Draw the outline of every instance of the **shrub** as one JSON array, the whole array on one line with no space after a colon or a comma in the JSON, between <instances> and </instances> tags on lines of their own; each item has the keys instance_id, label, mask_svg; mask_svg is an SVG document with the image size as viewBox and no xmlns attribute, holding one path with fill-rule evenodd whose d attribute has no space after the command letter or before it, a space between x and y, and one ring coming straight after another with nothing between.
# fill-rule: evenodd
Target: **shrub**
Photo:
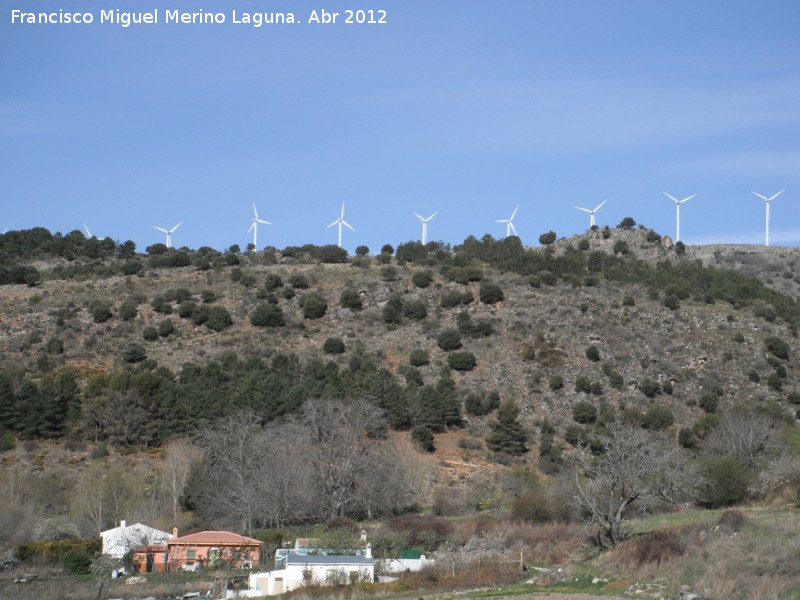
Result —
<instances>
[{"instance_id":1,"label":"shrub","mask_svg":"<svg viewBox=\"0 0 800 600\"><path fill-rule=\"evenodd\" d=\"M142 345L135 342L129 342L125 347L123 351L123 359L129 363L137 363L146 359L146 353L144 348Z\"/></svg>"},{"instance_id":2,"label":"shrub","mask_svg":"<svg viewBox=\"0 0 800 600\"><path fill-rule=\"evenodd\" d=\"M646 378L641 382L640 387L641 392L648 398L653 398L661 393L661 388L659 384L653 380Z\"/></svg>"},{"instance_id":3,"label":"shrub","mask_svg":"<svg viewBox=\"0 0 800 600\"><path fill-rule=\"evenodd\" d=\"M171 314L172 310L172 302L163 295L160 295L155 297L151 303L152 308L157 312L161 314Z\"/></svg>"},{"instance_id":4,"label":"shrub","mask_svg":"<svg viewBox=\"0 0 800 600\"><path fill-rule=\"evenodd\" d=\"M317 319L321 318L326 314L327 308L327 302L322 296L314 292L304 295L300 302L303 313L304 319Z\"/></svg>"},{"instance_id":5,"label":"shrub","mask_svg":"<svg viewBox=\"0 0 800 600\"><path fill-rule=\"evenodd\" d=\"M717 395L713 393L707 392L702 395L698 403L700 407L707 413L715 413L718 407L719 400Z\"/></svg>"},{"instance_id":6,"label":"shrub","mask_svg":"<svg viewBox=\"0 0 800 600\"><path fill-rule=\"evenodd\" d=\"M624 240L618 240L614 242L613 250L615 254L618 254L626 255L630 253L629 246Z\"/></svg>"},{"instance_id":7,"label":"shrub","mask_svg":"<svg viewBox=\"0 0 800 600\"><path fill-rule=\"evenodd\" d=\"M429 428L422 426L418 426L413 429L411 435L412 441L419 450L430 453L435 451L434 437L432 432Z\"/></svg>"},{"instance_id":8,"label":"shrub","mask_svg":"<svg viewBox=\"0 0 800 600\"><path fill-rule=\"evenodd\" d=\"M301 273L294 273L288 279L289 283L293 288L298 289L306 289L309 287L309 283L306 277Z\"/></svg>"},{"instance_id":9,"label":"shrub","mask_svg":"<svg viewBox=\"0 0 800 600\"><path fill-rule=\"evenodd\" d=\"M207 289L201 292L200 296L203 303L209 304L214 302L217 298L216 294L213 290Z\"/></svg>"},{"instance_id":10,"label":"shrub","mask_svg":"<svg viewBox=\"0 0 800 600\"><path fill-rule=\"evenodd\" d=\"M591 402L585 401L578 401L573 407L573 418L577 423L586 424L593 423L597 417L597 409Z\"/></svg>"},{"instance_id":11,"label":"shrub","mask_svg":"<svg viewBox=\"0 0 800 600\"><path fill-rule=\"evenodd\" d=\"M462 305L466 305L472 302L473 298L472 294L468 291L451 290L442 295L440 303L443 308L450 308Z\"/></svg>"},{"instance_id":12,"label":"shrub","mask_svg":"<svg viewBox=\"0 0 800 600\"><path fill-rule=\"evenodd\" d=\"M90 310L95 323L103 323L109 320L112 316L112 314L109 305L103 302L94 302Z\"/></svg>"},{"instance_id":13,"label":"shrub","mask_svg":"<svg viewBox=\"0 0 800 600\"><path fill-rule=\"evenodd\" d=\"M623 306L635 306L635 300L633 296L631 295L625 295L622 301Z\"/></svg>"},{"instance_id":14,"label":"shrub","mask_svg":"<svg viewBox=\"0 0 800 600\"><path fill-rule=\"evenodd\" d=\"M244 287L249 289L254 287L257 282L255 276L250 273L245 273L240 279L239 283Z\"/></svg>"},{"instance_id":15,"label":"shrub","mask_svg":"<svg viewBox=\"0 0 800 600\"><path fill-rule=\"evenodd\" d=\"M356 256L363 257L368 256L370 250L368 246L364 245L360 245L356 248L355 252Z\"/></svg>"},{"instance_id":16,"label":"shrub","mask_svg":"<svg viewBox=\"0 0 800 600\"><path fill-rule=\"evenodd\" d=\"M643 419L643 427L654 430L663 430L671 426L674 421L674 417L670 408L661 404L653 404L645 413Z\"/></svg>"},{"instance_id":17,"label":"shrub","mask_svg":"<svg viewBox=\"0 0 800 600\"><path fill-rule=\"evenodd\" d=\"M702 503L710 507L729 506L741 502L746 496L749 480L746 470L742 463L732 456L723 456L721 457L707 460L703 467L704 483L700 489L699 497Z\"/></svg>"},{"instance_id":18,"label":"shrub","mask_svg":"<svg viewBox=\"0 0 800 600\"><path fill-rule=\"evenodd\" d=\"M382 314L383 321L388 324L398 324L402 321L403 307L403 299L401 295L396 293L391 295L383 309Z\"/></svg>"},{"instance_id":19,"label":"shrub","mask_svg":"<svg viewBox=\"0 0 800 600\"><path fill-rule=\"evenodd\" d=\"M557 238L557 234L552 230L547 232L540 235L538 240L541 245L549 245L554 243Z\"/></svg>"},{"instance_id":20,"label":"shrub","mask_svg":"<svg viewBox=\"0 0 800 600\"><path fill-rule=\"evenodd\" d=\"M254 326L263 327L284 327L286 323L283 311L277 304L267 302L258 305L250 316L250 321Z\"/></svg>"},{"instance_id":21,"label":"shrub","mask_svg":"<svg viewBox=\"0 0 800 600\"><path fill-rule=\"evenodd\" d=\"M159 336L163 337L167 337L174 332L174 327L171 319L165 319L160 322L158 328L157 332Z\"/></svg>"},{"instance_id":22,"label":"shrub","mask_svg":"<svg viewBox=\"0 0 800 600\"><path fill-rule=\"evenodd\" d=\"M89 575L92 561L91 555L81 550L74 549L66 552L63 557L63 563L65 572L69 575Z\"/></svg>"},{"instance_id":23,"label":"shrub","mask_svg":"<svg viewBox=\"0 0 800 600\"><path fill-rule=\"evenodd\" d=\"M264 286L268 291L272 292L278 289L283 286L283 282L281 277L277 274L273 273L266 274L264 281Z\"/></svg>"},{"instance_id":24,"label":"shrub","mask_svg":"<svg viewBox=\"0 0 800 600\"><path fill-rule=\"evenodd\" d=\"M587 434L584 428L577 424L570 424L565 428L564 437L565 441L576 448L585 446L587 442Z\"/></svg>"},{"instance_id":25,"label":"shrub","mask_svg":"<svg viewBox=\"0 0 800 600\"><path fill-rule=\"evenodd\" d=\"M504 294L500 286L492 282L485 281L481 283L479 290L479 300L485 304L494 304L504 300Z\"/></svg>"},{"instance_id":26,"label":"shrub","mask_svg":"<svg viewBox=\"0 0 800 600\"><path fill-rule=\"evenodd\" d=\"M427 288L433 280L433 275L431 271L427 270L414 271L411 279L414 286L418 288Z\"/></svg>"},{"instance_id":27,"label":"shrub","mask_svg":"<svg viewBox=\"0 0 800 600\"><path fill-rule=\"evenodd\" d=\"M221 331L233 324L232 318L229 312L222 305L212 305L208 307L207 318L205 322L206 326L214 331Z\"/></svg>"},{"instance_id":28,"label":"shrub","mask_svg":"<svg viewBox=\"0 0 800 600\"><path fill-rule=\"evenodd\" d=\"M538 278L541 282L541 283L545 285L552 286L556 285L558 281L558 277L550 271L540 271L538 274Z\"/></svg>"},{"instance_id":29,"label":"shrub","mask_svg":"<svg viewBox=\"0 0 800 600\"><path fill-rule=\"evenodd\" d=\"M430 363L428 352L422 349L413 349L410 354L409 359L409 364L412 366L417 367L426 365Z\"/></svg>"},{"instance_id":30,"label":"shrub","mask_svg":"<svg viewBox=\"0 0 800 600\"><path fill-rule=\"evenodd\" d=\"M57 337L52 337L48 342L46 347L48 354L63 354L64 350L64 345L62 340Z\"/></svg>"},{"instance_id":31,"label":"shrub","mask_svg":"<svg viewBox=\"0 0 800 600\"><path fill-rule=\"evenodd\" d=\"M188 300L180 303L178 307L178 316L185 319L190 318L196 309L197 305L194 301Z\"/></svg>"},{"instance_id":32,"label":"shrub","mask_svg":"<svg viewBox=\"0 0 800 600\"><path fill-rule=\"evenodd\" d=\"M783 384L783 378L777 373L771 373L767 379L767 383L768 387L774 391L781 391Z\"/></svg>"},{"instance_id":33,"label":"shrub","mask_svg":"<svg viewBox=\"0 0 800 600\"><path fill-rule=\"evenodd\" d=\"M595 345L590 345L585 352L587 359L593 362L599 362L601 359L599 348Z\"/></svg>"},{"instance_id":34,"label":"shrub","mask_svg":"<svg viewBox=\"0 0 800 600\"><path fill-rule=\"evenodd\" d=\"M158 331L155 327L151 326L146 326L143 331L143 339L147 341L155 341L158 337Z\"/></svg>"},{"instance_id":35,"label":"shrub","mask_svg":"<svg viewBox=\"0 0 800 600\"><path fill-rule=\"evenodd\" d=\"M363 307L360 295L356 290L350 289L342 290L340 297L340 306L348 309L352 311L360 311Z\"/></svg>"},{"instance_id":36,"label":"shrub","mask_svg":"<svg viewBox=\"0 0 800 600\"><path fill-rule=\"evenodd\" d=\"M789 344L777 336L770 335L765 337L764 342L766 349L772 354L778 358L788 360L789 358Z\"/></svg>"},{"instance_id":37,"label":"shrub","mask_svg":"<svg viewBox=\"0 0 800 600\"><path fill-rule=\"evenodd\" d=\"M441 332L437 338L437 343L440 348L445 351L449 351L456 350L461 347L461 336L457 330L450 328Z\"/></svg>"},{"instance_id":38,"label":"shrub","mask_svg":"<svg viewBox=\"0 0 800 600\"><path fill-rule=\"evenodd\" d=\"M476 358L472 352L454 352L448 355L448 366L452 369L459 371L471 371L476 365Z\"/></svg>"},{"instance_id":39,"label":"shrub","mask_svg":"<svg viewBox=\"0 0 800 600\"><path fill-rule=\"evenodd\" d=\"M127 321L133 320L138 314L138 309L135 300L129 299L121 304L118 310L118 315L122 320Z\"/></svg>"},{"instance_id":40,"label":"shrub","mask_svg":"<svg viewBox=\"0 0 800 600\"><path fill-rule=\"evenodd\" d=\"M649 230L646 236L647 241L653 243L660 242L662 238L661 237L658 233L652 230Z\"/></svg>"},{"instance_id":41,"label":"shrub","mask_svg":"<svg viewBox=\"0 0 800 600\"><path fill-rule=\"evenodd\" d=\"M384 244L381 248L381 254L386 254L390 256L394 254L394 247L390 244Z\"/></svg>"},{"instance_id":42,"label":"shrub","mask_svg":"<svg viewBox=\"0 0 800 600\"><path fill-rule=\"evenodd\" d=\"M405 303L403 307L403 314L407 317L414 320L421 320L427 317L427 307L425 301L421 300L415 300Z\"/></svg>"},{"instance_id":43,"label":"shrub","mask_svg":"<svg viewBox=\"0 0 800 600\"><path fill-rule=\"evenodd\" d=\"M680 307L680 302L679 298L675 295L667 295L663 301L663 305L667 308L671 310L678 310Z\"/></svg>"},{"instance_id":44,"label":"shrub","mask_svg":"<svg viewBox=\"0 0 800 600\"><path fill-rule=\"evenodd\" d=\"M580 375L576 377L575 384L575 390L578 392L591 393L591 381L585 376Z\"/></svg>"},{"instance_id":45,"label":"shrub","mask_svg":"<svg viewBox=\"0 0 800 600\"><path fill-rule=\"evenodd\" d=\"M341 354L345 352L345 345L341 338L327 338L324 343L322 348L325 353L332 354Z\"/></svg>"},{"instance_id":46,"label":"shrub","mask_svg":"<svg viewBox=\"0 0 800 600\"><path fill-rule=\"evenodd\" d=\"M399 278L397 269L393 266L389 265L385 265L380 270L380 277L385 281L395 281Z\"/></svg>"},{"instance_id":47,"label":"shrub","mask_svg":"<svg viewBox=\"0 0 800 600\"><path fill-rule=\"evenodd\" d=\"M549 387L551 391L555 391L563 388L564 384L562 376L558 375L555 375L549 378Z\"/></svg>"},{"instance_id":48,"label":"shrub","mask_svg":"<svg viewBox=\"0 0 800 600\"><path fill-rule=\"evenodd\" d=\"M680 446L688 449L692 449L696 448L698 443L698 439L694 432L691 428L682 428L679 432L678 441Z\"/></svg>"},{"instance_id":49,"label":"shrub","mask_svg":"<svg viewBox=\"0 0 800 600\"><path fill-rule=\"evenodd\" d=\"M16 441L14 436L12 432L7 431L0 434L0 451L6 451L13 450L16 446Z\"/></svg>"}]
</instances>

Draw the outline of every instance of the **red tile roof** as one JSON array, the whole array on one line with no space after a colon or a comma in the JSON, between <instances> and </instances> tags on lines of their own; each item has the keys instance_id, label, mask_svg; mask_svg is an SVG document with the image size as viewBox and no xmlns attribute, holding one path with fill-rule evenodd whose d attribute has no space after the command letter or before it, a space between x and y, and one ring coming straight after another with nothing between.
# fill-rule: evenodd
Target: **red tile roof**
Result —
<instances>
[{"instance_id":1,"label":"red tile roof","mask_svg":"<svg viewBox=\"0 0 800 600\"><path fill-rule=\"evenodd\" d=\"M170 546L174 545L191 544L214 545L218 544L223 545L229 544L242 545L261 545L264 543L256 539L225 531L204 531L172 539L168 542Z\"/></svg>"}]
</instances>

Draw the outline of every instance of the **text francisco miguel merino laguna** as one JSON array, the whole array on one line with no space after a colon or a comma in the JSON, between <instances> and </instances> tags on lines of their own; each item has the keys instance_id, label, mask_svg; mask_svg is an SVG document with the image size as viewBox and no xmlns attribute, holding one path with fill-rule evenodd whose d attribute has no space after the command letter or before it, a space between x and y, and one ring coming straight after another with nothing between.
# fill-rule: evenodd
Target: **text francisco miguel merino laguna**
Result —
<instances>
[{"instance_id":1,"label":"text francisco miguel merino laguna","mask_svg":"<svg viewBox=\"0 0 800 600\"><path fill-rule=\"evenodd\" d=\"M187 25L217 25L227 23L248 25L255 27L272 24L297 24L301 23L316 24L385 24L387 20L387 10L351 10L341 9L339 13L322 9L313 9L305 19L291 12L246 12L230 10L230 21L227 13L206 11L201 9L192 12L167 9L156 9L140 12L129 12L118 9L102 10L98 12L74 12L61 9L47 12L30 12L14 9L11 13L11 23L19 25L89 25L95 23L118 25L124 28L134 25L180 24Z\"/></svg>"}]
</instances>

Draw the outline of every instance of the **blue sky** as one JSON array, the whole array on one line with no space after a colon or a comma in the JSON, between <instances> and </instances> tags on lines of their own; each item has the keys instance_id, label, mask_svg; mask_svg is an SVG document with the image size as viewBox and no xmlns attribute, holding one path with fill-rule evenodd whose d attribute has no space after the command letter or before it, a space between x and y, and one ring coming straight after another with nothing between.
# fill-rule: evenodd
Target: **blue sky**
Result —
<instances>
[{"instance_id":1,"label":"blue sky","mask_svg":"<svg viewBox=\"0 0 800 600\"><path fill-rule=\"evenodd\" d=\"M764 204L751 191L769 195L787 189L772 205L771 245L800 245L800 4L794 0L755 1L473 0L315 0L31 0L3 4L0 20L0 230L42 226L66 233L86 223L95 235L135 241L140 249L164 239L152 226L170 227L184 220L172 239L175 246L246 247L253 203L272 226L259 227L259 247L336 243L336 228L325 229L346 202L346 219L357 231L344 230L346 249L419 239L421 226L412 213L440 213L430 222L428 238L457 244L470 234L504 236L503 220L520 204L514 223L525 245L537 245L539 234L552 229L562 237L586 230L589 216L574 209L608 203L596 214L599 225L615 225L626 216L675 238L675 205L661 193L695 197L681 208L681 238L688 243L764 243ZM313 9L343 12L346 7L387 10L386 25L272 25L259 28L231 23L231 11L292 11L303 22ZM178 9L224 12L225 25L150 25L126 28L98 22L101 8L136 11ZM11 9L93 11L93 25L11 25Z\"/></svg>"}]
</instances>

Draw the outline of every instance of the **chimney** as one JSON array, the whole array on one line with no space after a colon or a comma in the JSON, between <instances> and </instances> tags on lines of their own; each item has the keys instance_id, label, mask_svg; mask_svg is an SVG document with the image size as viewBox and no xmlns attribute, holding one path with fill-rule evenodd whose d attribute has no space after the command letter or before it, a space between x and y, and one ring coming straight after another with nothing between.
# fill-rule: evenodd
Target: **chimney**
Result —
<instances>
[{"instance_id":1,"label":"chimney","mask_svg":"<svg viewBox=\"0 0 800 600\"><path fill-rule=\"evenodd\" d=\"M372 558L372 555L371 544L368 543L366 547L365 558Z\"/></svg>"},{"instance_id":2,"label":"chimney","mask_svg":"<svg viewBox=\"0 0 800 600\"><path fill-rule=\"evenodd\" d=\"M173 527L172 534L173 534L173 538L177 538L178 536L178 529L177 527Z\"/></svg>"},{"instance_id":3,"label":"chimney","mask_svg":"<svg viewBox=\"0 0 800 600\"><path fill-rule=\"evenodd\" d=\"M121 520L120 522L120 526L121 528L125 528L126 526L126 520Z\"/></svg>"}]
</instances>

